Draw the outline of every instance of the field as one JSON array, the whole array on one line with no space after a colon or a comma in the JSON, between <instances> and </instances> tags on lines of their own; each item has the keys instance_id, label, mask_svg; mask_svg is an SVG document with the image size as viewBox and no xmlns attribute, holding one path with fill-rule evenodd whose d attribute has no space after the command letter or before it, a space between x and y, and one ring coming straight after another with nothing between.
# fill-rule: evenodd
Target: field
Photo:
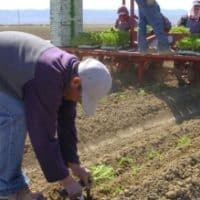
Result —
<instances>
[{"instance_id":1,"label":"field","mask_svg":"<svg viewBox=\"0 0 200 200\"><path fill-rule=\"evenodd\" d=\"M128 72L124 71L117 72L111 67L114 81L112 91L109 96L103 99L100 103L95 117L87 118L83 115L82 106L78 106L77 126L79 135L79 152L83 165L92 170L94 177L92 192L93 200L196 200L200 200L200 100L199 102L200 95L199 84L195 85L182 87L178 86L173 74L166 78L166 74L150 82L141 88L136 86L134 70ZM51 184L47 183L36 160L28 139L25 147L24 170L31 181L31 188L35 191L43 191L48 200L62 200L56 190L61 187L57 184ZM37 27L33 26L29 27L7 27L3 26L0 30L21 30L30 32L41 35L44 39L49 39L49 27ZM86 27L90 30L102 27Z\"/></svg>"},{"instance_id":2,"label":"field","mask_svg":"<svg viewBox=\"0 0 200 200\"><path fill-rule=\"evenodd\" d=\"M0 25L0 31L20 31L27 32L38 35L43 38L49 40L50 38L50 26L48 25ZM84 31L99 31L104 30L110 27L112 27L112 25L95 25L86 24L83 28Z\"/></svg>"}]
</instances>

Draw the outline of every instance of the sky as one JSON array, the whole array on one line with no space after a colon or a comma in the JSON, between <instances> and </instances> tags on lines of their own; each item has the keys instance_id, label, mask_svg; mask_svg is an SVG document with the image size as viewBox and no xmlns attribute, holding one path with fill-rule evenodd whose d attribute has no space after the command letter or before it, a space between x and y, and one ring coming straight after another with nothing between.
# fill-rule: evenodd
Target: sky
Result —
<instances>
[{"instance_id":1,"label":"sky","mask_svg":"<svg viewBox=\"0 0 200 200\"><path fill-rule=\"evenodd\" d=\"M32 8L33 9L42 9L49 8L50 0L0 0L0 9L28 9ZM120 6L122 1L120 0L83 0L83 8L86 9L116 9ZM187 10L191 7L192 3L192 0L157 0L162 9L182 9ZM126 0L127 4L127 6L129 6L128 2L130 1L128 0Z\"/></svg>"}]
</instances>

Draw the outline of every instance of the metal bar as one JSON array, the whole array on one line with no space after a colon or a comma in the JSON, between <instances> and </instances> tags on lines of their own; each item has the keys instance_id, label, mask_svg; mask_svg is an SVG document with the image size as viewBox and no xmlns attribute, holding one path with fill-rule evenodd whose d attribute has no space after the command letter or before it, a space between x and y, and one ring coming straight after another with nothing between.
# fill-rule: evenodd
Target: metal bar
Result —
<instances>
[{"instance_id":1,"label":"metal bar","mask_svg":"<svg viewBox=\"0 0 200 200\"><path fill-rule=\"evenodd\" d=\"M132 48L136 47L135 42L137 39L137 34L135 30L134 30L136 26L136 24L135 24L131 27L130 34L130 43ZM134 11L134 0L130 0L130 16L134 19L135 14Z\"/></svg>"},{"instance_id":2,"label":"metal bar","mask_svg":"<svg viewBox=\"0 0 200 200\"><path fill-rule=\"evenodd\" d=\"M130 0L130 12L131 16L134 16L134 0Z\"/></svg>"},{"instance_id":3,"label":"metal bar","mask_svg":"<svg viewBox=\"0 0 200 200\"><path fill-rule=\"evenodd\" d=\"M142 61L138 62L137 77L139 85L142 85L144 81L145 66L146 61Z\"/></svg>"},{"instance_id":4,"label":"metal bar","mask_svg":"<svg viewBox=\"0 0 200 200\"><path fill-rule=\"evenodd\" d=\"M129 59L131 60L131 63L137 63L138 65L137 72L137 76L138 84L142 86L144 78L145 70L145 64L152 61L180 61L185 62L189 61L195 63L195 70L198 75L197 71L199 71L199 68L197 70L197 66L199 67L200 61L200 57L198 56L169 55L149 54L144 55L137 52L119 51L114 51L96 50L90 49L92 50L90 50L74 48L67 48L63 50L73 53L82 57L87 56L99 57L100 56L105 56L113 58L113 57L118 59L115 60L122 62Z\"/></svg>"},{"instance_id":5,"label":"metal bar","mask_svg":"<svg viewBox=\"0 0 200 200\"><path fill-rule=\"evenodd\" d=\"M156 61L189 61L200 62L200 56L195 56L171 54L148 54L141 54L138 52L120 51L108 51L99 49L93 50L95 49L89 49L71 48L63 48L63 50L73 53L80 56L101 56L120 57L125 59L127 58L131 58L137 62L137 60Z\"/></svg>"}]
</instances>

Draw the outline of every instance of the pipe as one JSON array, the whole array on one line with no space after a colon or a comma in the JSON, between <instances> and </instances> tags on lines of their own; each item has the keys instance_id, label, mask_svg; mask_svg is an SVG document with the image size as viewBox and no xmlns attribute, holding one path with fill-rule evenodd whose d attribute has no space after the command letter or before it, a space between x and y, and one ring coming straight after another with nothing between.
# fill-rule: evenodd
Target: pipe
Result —
<instances>
[{"instance_id":1,"label":"pipe","mask_svg":"<svg viewBox=\"0 0 200 200\"><path fill-rule=\"evenodd\" d=\"M136 47L135 42L137 39L137 34L134 30L136 25L135 23L131 28L130 33L130 44L132 48ZM134 0L130 0L130 15L133 19L135 15L134 12Z\"/></svg>"},{"instance_id":2,"label":"pipe","mask_svg":"<svg viewBox=\"0 0 200 200\"><path fill-rule=\"evenodd\" d=\"M130 0L130 15L134 17L134 0Z\"/></svg>"}]
</instances>

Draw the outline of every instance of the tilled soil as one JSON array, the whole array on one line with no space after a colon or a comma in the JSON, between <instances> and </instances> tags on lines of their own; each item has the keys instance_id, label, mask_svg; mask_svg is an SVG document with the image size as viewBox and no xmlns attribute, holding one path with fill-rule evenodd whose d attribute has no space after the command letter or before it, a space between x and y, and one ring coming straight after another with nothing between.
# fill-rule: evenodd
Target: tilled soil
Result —
<instances>
[{"instance_id":1,"label":"tilled soil","mask_svg":"<svg viewBox=\"0 0 200 200\"><path fill-rule=\"evenodd\" d=\"M83 164L89 168L95 164L100 163L112 166L115 172L115 176L114 180L108 181L101 185L94 183L92 189L93 199L100 200L162 200L200 200L200 194L200 120L199 116L200 110L200 105L199 100L200 94L198 86L177 87L174 85L159 85L155 85L147 86L142 89L136 88L131 88L115 92L102 100L97 110L96 116L91 118L87 118L83 115L81 107L78 106L77 124L79 135L79 150L81 158ZM60 186L57 184L50 184L46 182L38 165L28 141L25 150L24 167L26 172L31 180L31 186L33 190L38 190L43 191L48 200L62 200L56 191ZM135 161L136 170L133 175L132 166L119 166L119 160L123 157L131 158ZM186 142L179 145L180 138L186 138Z\"/></svg>"}]
</instances>

